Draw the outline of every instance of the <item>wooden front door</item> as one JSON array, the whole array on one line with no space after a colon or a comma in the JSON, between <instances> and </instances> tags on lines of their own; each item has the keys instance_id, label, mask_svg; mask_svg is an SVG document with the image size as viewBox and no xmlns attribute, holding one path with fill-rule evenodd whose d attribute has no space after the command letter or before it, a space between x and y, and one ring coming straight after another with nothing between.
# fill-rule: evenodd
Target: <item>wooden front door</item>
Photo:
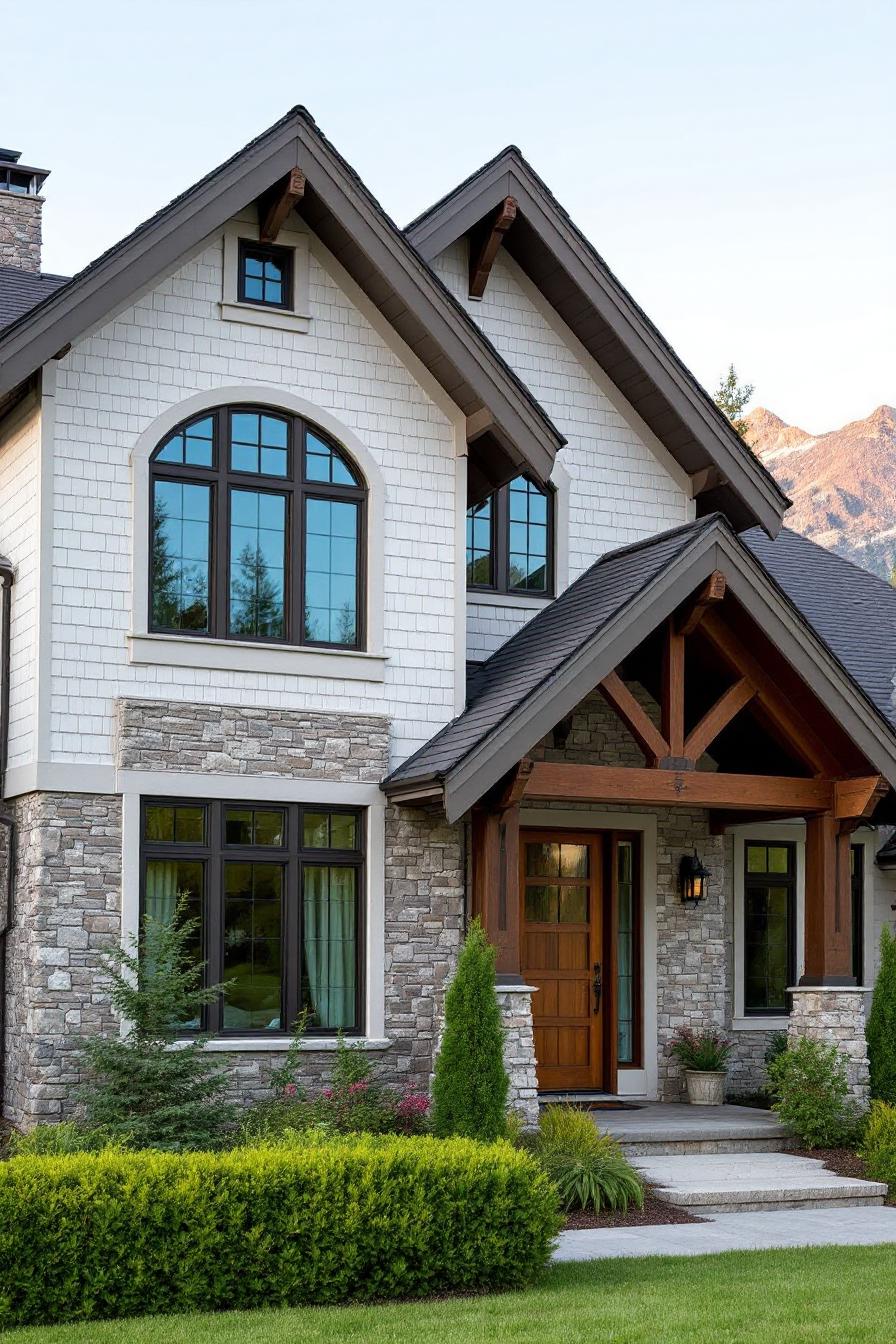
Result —
<instances>
[{"instance_id":1,"label":"wooden front door","mask_svg":"<svg viewBox=\"0 0 896 1344\"><path fill-rule=\"evenodd\" d=\"M520 838L521 937L523 980L539 991L531 997L538 1085L541 1090L600 1090L605 1086L604 1051L605 973L603 965L603 870L602 837L598 834L525 830Z\"/></svg>"}]
</instances>

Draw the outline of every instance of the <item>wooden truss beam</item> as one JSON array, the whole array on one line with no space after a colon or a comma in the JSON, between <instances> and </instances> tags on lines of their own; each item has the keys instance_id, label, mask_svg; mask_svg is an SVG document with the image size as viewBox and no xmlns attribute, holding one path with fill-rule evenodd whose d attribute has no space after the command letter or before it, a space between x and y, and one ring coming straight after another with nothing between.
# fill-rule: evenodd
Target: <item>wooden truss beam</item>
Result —
<instances>
[{"instance_id":1,"label":"wooden truss beam","mask_svg":"<svg viewBox=\"0 0 896 1344\"><path fill-rule=\"evenodd\" d=\"M662 674L661 715L663 735L669 745L670 764L679 761L683 762L685 757L684 736L684 698L685 646L684 637L675 627L671 618L666 624Z\"/></svg>"},{"instance_id":2,"label":"wooden truss beam","mask_svg":"<svg viewBox=\"0 0 896 1344\"><path fill-rule=\"evenodd\" d=\"M743 677L729 687L699 721L687 737L684 746L684 756L696 762L703 755L721 732L750 700L756 695L756 689L747 678Z\"/></svg>"},{"instance_id":3,"label":"wooden truss beam","mask_svg":"<svg viewBox=\"0 0 896 1344\"><path fill-rule=\"evenodd\" d=\"M615 670L600 683L598 689L628 729L647 759L648 765L656 766L660 760L670 755L669 743L634 696Z\"/></svg>"},{"instance_id":4,"label":"wooden truss beam","mask_svg":"<svg viewBox=\"0 0 896 1344\"><path fill-rule=\"evenodd\" d=\"M305 175L298 168L294 168L268 193L259 202L260 229L259 234L260 241L264 243L275 242L291 211L303 197L306 183Z\"/></svg>"},{"instance_id":5,"label":"wooden truss beam","mask_svg":"<svg viewBox=\"0 0 896 1344\"><path fill-rule=\"evenodd\" d=\"M797 710L786 694L780 689L760 662L720 618L717 612L708 609L702 617L701 630L727 664L741 676L746 678L755 686L757 700L774 728L780 733L790 748L815 772L832 778L841 773L842 767L828 746Z\"/></svg>"},{"instance_id":6,"label":"wooden truss beam","mask_svg":"<svg viewBox=\"0 0 896 1344\"><path fill-rule=\"evenodd\" d=\"M515 198L507 196L482 234L470 236L469 297L479 299L483 297L493 264L507 231L513 223L517 214L518 204Z\"/></svg>"},{"instance_id":7,"label":"wooden truss beam","mask_svg":"<svg viewBox=\"0 0 896 1344\"><path fill-rule=\"evenodd\" d=\"M795 816L827 812L836 820L855 815L853 808L869 805L867 800L881 784L880 777L849 780L813 779L687 770L683 771L546 762L534 762L523 793L526 799L559 799L598 802L634 802L660 806L675 805L762 813L773 812Z\"/></svg>"},{"instance_id":8,"label":"wooden truss beam","mask_svg":"<svg viewBox=\"0 0 896 1344\"><path fill-rule=\"evenodd\" d=\"M698 626L709 608L723 599L726 591L726 581L723 573L717 570L713 572L698 594L680 613L678 621L678 633L683 637L690 636Z\"/></svg>"}]
</instances>

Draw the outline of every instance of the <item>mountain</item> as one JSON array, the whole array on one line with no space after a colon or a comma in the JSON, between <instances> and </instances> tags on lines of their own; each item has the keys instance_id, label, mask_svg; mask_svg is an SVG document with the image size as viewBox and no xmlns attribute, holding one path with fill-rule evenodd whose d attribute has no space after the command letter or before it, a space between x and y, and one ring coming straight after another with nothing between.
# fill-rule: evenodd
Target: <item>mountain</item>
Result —
<instances>
[{"instance_id":1,"label":"mountain","mask_svg":"<svg viewBox=\"0 0 896 1344\"><path fill-rule=\"evenodd\" d=\"M758 408L745 417L747 441L794 503L784 518L787 526L887 579L896 561L896 408L882 404L865 420L853 421L842 428L816 436L788 424L766 408Z\"/></svg>"}]
</instances>

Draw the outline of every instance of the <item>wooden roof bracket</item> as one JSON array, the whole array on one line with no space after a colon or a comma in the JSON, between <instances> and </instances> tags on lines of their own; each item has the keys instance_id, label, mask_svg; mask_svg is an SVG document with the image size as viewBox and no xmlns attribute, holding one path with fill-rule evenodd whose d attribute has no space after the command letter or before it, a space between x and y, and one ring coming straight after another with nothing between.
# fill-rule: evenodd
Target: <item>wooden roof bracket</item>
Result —
<instances>
[{"instance_id":1,"label":"wooden roof bracket","mask_svg":"<svg viewBox=\"0 0 896 1344\"><path fill-rule=\"evenodd\" d=\"M259 238L262 243L271 243L275 242L291 211L303 199L306 183L305 176L300 169L294 168L259 199Z\"/></svg>"},{"instance_id":2,"label":"wooden roof bracket","mask_svg":"<svg viewBox=\"0 0 896 1344\"><path fill-rule=\"evenodd\" d=\"M469 298L481 299L484 294L493 264L507 231L516 219L518 207L517 200L511 196L507 196L490 221L486 223L484 230L478 229L471 234L470 243Z\"/></svg>"}]
</instances>

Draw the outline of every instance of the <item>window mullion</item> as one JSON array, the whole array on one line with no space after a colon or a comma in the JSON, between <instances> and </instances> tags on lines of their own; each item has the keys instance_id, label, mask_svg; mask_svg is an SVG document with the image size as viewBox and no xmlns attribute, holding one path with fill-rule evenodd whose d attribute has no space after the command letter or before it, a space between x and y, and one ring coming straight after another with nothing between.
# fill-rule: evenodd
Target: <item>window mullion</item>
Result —
<instances>
[{"instance_id":1,"label":"window mullion","mask_svg":"<svg viewBox=\"0 0 896 1344\"><path fill-rule=\"evenodd\" d=\"M228 529L230 505L228 480L229 476L229 451L228 412L222 408L216 414L217 483L214 492L214 543L211 569L214 586L214 623L211 633L220 638L228 635L227 611L229 566L230 562Z\"/></svg>"},{"instance_id":2,"label":"window mullion","mask_svg":"<svg viewBox=\"0 0 896 1344\"><path fill-rule=\"evenodd\" d=\"M222 804L216 800L208 804L209 856L206 867L205 926L207 931L206 952L206 979L209 984L221 983L223 977L223 872L221 848L222 830ZM220 1033L223 1023L223 995L219 995L206 1009L208 1030L213 1033Z\"/></svg>"},{"instance_id":3,"label":"window mullion","mask_svg":"<svg viewBox=\"0 0 896 1344\"><path fill-rule=\"evenodd\" d=\"M495 495L495 576L497 590L505 593L509 591L509 527L508 523L509 503L509 488L503 485Z\"/></svg>"}]
</instances>

